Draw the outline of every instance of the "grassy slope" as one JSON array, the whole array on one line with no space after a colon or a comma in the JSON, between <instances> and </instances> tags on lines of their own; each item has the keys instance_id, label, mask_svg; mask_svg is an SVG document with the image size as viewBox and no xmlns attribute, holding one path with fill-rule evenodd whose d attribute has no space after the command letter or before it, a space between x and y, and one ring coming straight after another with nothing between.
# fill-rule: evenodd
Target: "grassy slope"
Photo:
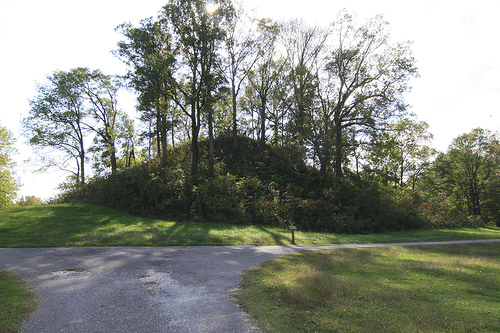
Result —
<instances>
[{"instance_id":1,"label":"grassy slope","mask_svg":"<svg viewBox=\"0 0 500 333\"><path fill-rule=\"evenodd\" d=\"M4 209L0 211L0 247L61 247L84 246L167 246L178 245L182 246L195 245L281 245L290 244L291 240L290 230L261 226L240 226L224 224L164 221L136 216L99 206L87 204L61 204ZM346 235L296 231L296 244L327 244L368 243L470 239L500 238L500 228L482 228L478 229L424 230L366 235Z\"/></svg>"},{"instance_id":2,"label":"grassy slope","mask_svg":"<svg viewBox=\"0 0 500 333\"><path fill-rule=\"evenodd\" d=\"M269 332L466 332L500 332L500 243L485 244L421 247L416 248L393 247L387 248L339 250L304 253L282 257L268 262L247 273L241 285L238 297L245 310L251 313L260 327Z\"/></svg>"}]
</instances>

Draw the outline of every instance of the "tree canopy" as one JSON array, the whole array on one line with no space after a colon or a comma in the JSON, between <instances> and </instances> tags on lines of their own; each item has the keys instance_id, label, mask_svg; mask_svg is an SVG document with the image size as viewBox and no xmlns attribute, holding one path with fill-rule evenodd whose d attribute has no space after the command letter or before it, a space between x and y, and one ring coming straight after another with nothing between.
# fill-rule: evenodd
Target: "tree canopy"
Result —
<instances>
[{"instance_id":1,"label":"tree canopy","mask_svg":"<svg viewBox=\"0 0 500 333\"><path fill-rule=\"evenodd\" d=\"M13 173L14 169L14 163L12 157L16 151L14 147L15 141L11 132L4 127L0 126L0 208L4 208L12 204L14 198L15 199L19 184Z\"/></svg>"},{"instance_id":2,"label":"tree canopy","mask_svg":"<svg viewBox=\"0 0 500 333\"><path fill-rule=\"evenodd\" d=\"M87 68L76 68L69 71L57 71L47 77L47 83L38 85L37 89L38 95L30 101L31 107L28 117L23 120L24 134L29 140L30 144L40 149L48 149L60 154L44 156L43 161L46 167L54 166L72 173L76 183L85 183L86 173L87 154L91 151L100 152L101 156L97 158L96 169L100 169L102 165L110 167L113 172L117 170L116 143L117 138L126 137L126 129L118 125L118 119L125 124L128 117L117 109L117 92L121 83L97 70L92 71ZM77 168L71 168L71 161L75 164ZM94 146L90 135L93 135Z\"/></svg>"},{"instance_id":3,"label":"tree canopy","mask_svg":"<svg viewBox=\"0 0 500 333\"><path fill-rule=\"evenodd\" d=\"M491 201L492 194L498 201L498 178L500 170L500 142L498 136L487 130L476 128L470 132L461 135L454 139L449 147L447 152L439 156L435 163L435 173L434 184L441 190L444 195L457 204L458 208L470 215L480 216L487 203Z\"/></svg>"}]
</instances>

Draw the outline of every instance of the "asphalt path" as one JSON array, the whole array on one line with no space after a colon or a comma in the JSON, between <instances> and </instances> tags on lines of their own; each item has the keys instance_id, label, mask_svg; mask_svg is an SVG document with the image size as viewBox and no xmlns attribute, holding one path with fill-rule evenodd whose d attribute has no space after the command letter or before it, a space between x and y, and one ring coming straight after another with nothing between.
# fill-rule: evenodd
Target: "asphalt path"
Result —
<instances>
[{"instance_id":1,"label":"asphalt path","mask_svg":"<svg viewBox=\"0 0 500 333\"><path fill-rule=\"evenodd\" d=\"M247 315L240 310L232 295L237 289L242 277L241 273L259 263L284 255L303 251L350 248L361 248L393 246L436 245L493 242L500 242L500 238L495 240L403 243L306 246L233 246L211 247L101 247L16 249L0 248L0 268L15 272L33 288L38 297L39 307L33 316L22 328L22 332L44 333L63 332L222 332L257 332L257 328L253 326Z\"/></svg>"}]
</instances>

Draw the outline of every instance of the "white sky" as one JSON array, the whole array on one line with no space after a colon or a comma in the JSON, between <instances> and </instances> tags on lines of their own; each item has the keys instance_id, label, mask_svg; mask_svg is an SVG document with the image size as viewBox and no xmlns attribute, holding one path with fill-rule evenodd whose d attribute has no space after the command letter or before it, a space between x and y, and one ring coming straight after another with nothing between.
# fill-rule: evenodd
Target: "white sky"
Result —
<instances>
[{"instance_id":1,"label":"white sky","mask_svg":"<svg viewBox=\"0 0 500 333\"><path fill-rule=\"evenodd\" d=\"M406 1L399 0L242 0L246 9L256 9L258 17L270 17L274 19L302 18L307 21L325 24L334 21L340 9L356 14L360 23L380 13L390 24L392 42L413 40L413 49L421 77L411 82L413 89L405 98L419 119L428 122L435 137L434 147L444 152L453 138L476 127L481 127L496 131L500 129L500 82L500 37L500 1L494 0L461 1L435 0ZM77 67L100 68L105 74L122 74L125 69L124 65L110 54L122 36L113 30L118 24L129 21L136 25L140 19L155 15L168 0L145 0L139 1L117 0L0 0L0 124L12 131L17 138L19 151L17 174L23 185L18 195L35 195L45 199L54 196L58 184L66 179L66 173L33 174L34 165L21 162L29 158L33 152L21 135L20 120L29 114L29 100L36 95L35 82L44 82L46 76L57 70L67 70ZM129 99L122 102L121 109L133 110L134 102Z\"/></svg>"}]
</instances>

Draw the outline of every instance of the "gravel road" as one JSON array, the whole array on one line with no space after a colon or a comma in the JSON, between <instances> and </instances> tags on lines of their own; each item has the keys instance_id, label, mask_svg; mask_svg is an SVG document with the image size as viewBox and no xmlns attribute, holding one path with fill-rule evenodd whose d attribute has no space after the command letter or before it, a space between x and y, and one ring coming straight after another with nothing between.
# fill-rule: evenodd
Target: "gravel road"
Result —
<instances>
[{"instance_id":1,"label":"gravel road","mask_svg":"<svg viewBox=\"0 0 500 333\"><path fill-rule=\"evenodd\" d=\"M258 246L190 247L107 247L20 249L0 248L0 269L6 269L16 273L33 287L39 299L39 309L23 327L23 332L43 333L66 332L218 332L253 332L257 331L234 301L232 295L241 280L241 273L259 263L287 254L310 250L369 247L450 244L477 242L500 242L496 239L483 241L435 242L347 245L303 246Z\"/></svg>"}]
</instances>

